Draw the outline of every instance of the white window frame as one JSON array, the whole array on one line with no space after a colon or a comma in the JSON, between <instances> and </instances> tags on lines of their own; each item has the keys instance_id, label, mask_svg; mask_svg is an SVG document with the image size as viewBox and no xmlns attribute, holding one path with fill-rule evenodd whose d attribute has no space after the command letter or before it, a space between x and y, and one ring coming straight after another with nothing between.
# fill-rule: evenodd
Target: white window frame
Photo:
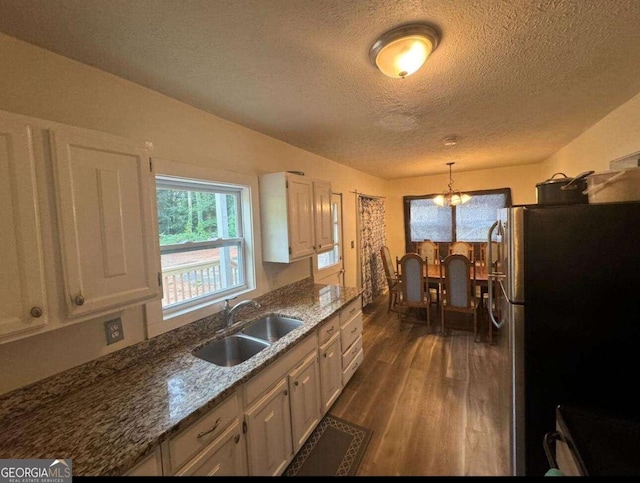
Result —
<instances>
[{"instance_id":1,"label":"white window frame","mask_svg":"<svg viewBox=\"0 0 640 483\"><path fill-rule=\"evenodd\" d=\"M180 244L160 246L160 254L171 253L181 253L212 248L237 247L238 253L238 277L241 283L226 290L203 294L192 298L163 307L165 318L175 312L181 312L191 307L198 306L211 300L217 300L230 297L247 289L246 280L245 260L246 256L244 248L242 201L243 190L247 187L231 185L223 183L175 177L171 176L156 175L156 189L166 189L180 191L196 191L235 196L237 205L237 229L240 236L235 238L219 238L215 240L199 242L189 242Z\"/></svg>"},{"instance_id":2,"label":"white window frame","mask_svg":"<svg viewBox=\"0 0 640 483\"><path fill-rule=\"evenodd\" d=\"M242 268L244 272L244 285L222 292L218 292L193 299L163 310L162 299L146 304L145 309L147 336L150 338L206 317L223 309L224 299L234 297L239 301L256 291L256 250L254 232L254 214L259 208L253 195L258 189L258 178L253 175L228 171L160 158L154 158L155 177L195 183L200 183L241 190L241 203L238 209L238 219L241 224L242 242L244 261ZM195 248L201 244L216 245L225 243L221 239L208 242L196 242L189 245ZM157 214L157 197L156 190L152 190L152 202ZM158 271L161 271L159 236L157 242ZM234 242L238 239L225 239L226 242Z\"/></svg>"},{"instance_id":3,"label":"white window frame","mask_svg":"<svg viewBox=\"0 0 640 483\"><path fill-rule=\"evenodd\" d=\"M331 206L332 225L336 223L338 230L337 238L334 242L334 247L331 251L337 246L338 248L338 261L334 264L328 266L321 269L318 266L318 257L323 254L316 254L312 257L312 261L314 280L326 279L332 275L340 273L344 271L343 238L343 225L342 202L343 204L342 193L332 193ZM334 213L334 197L339 198L338 208L337 212ZM337 221L333 223L334 214L337 215ZM344 277L341 277L341 284L344 284Z\"/></svg>"}]
</instances>

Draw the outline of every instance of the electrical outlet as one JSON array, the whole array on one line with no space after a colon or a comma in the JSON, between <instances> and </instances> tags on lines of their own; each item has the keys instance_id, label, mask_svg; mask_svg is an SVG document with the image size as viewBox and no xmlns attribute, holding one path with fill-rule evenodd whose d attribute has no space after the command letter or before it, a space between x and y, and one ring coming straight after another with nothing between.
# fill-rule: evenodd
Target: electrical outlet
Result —
<instances>
[{"instance_id":1,"label":"electrical outlet","mask_svg":"<svg viewBox=\"0 0 640 483\"><path fill-rule=\"evenodd\" d=\"M106 338L107 345L109 345L124 339L124 333L121 318L111 320L104 322Z\"/></svg>"}]
</instances>

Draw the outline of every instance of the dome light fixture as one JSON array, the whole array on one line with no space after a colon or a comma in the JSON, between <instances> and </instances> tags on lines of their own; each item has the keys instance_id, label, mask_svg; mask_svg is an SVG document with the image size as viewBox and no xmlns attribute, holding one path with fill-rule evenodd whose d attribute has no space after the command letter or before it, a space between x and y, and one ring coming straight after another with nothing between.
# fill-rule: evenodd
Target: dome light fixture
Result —
<instances>
[{"instance_id":1,"label":"dome light fixture","mask_svg":"<svg viewBox=\"0 0 640 483\"><path fill-rule=\"evenodd\" d=\"M456 163L452 162L448 162L447 165L449 165L449 176L450 180L448 185L448 189L441 194L433 198L434 203L440 206L456 206L467 202L471 199L471 195L463 194L459 191L452 188L453 181L451 173L451 166Z\"/></svg>"},{"instance_id":2,"label":"dome light fixture","mask_svg":"<svg viewBox=\"0 0 640 483\"><path fill-rule=\"evenodd\" d=\"M372 63L386 75L393 78L404 78L416 72L424 63L437 46L439 41L439 36L436 30L427 24L410 24L394 28L381 36L370 48L369 57Z\"/></svg>"}]
</instances>

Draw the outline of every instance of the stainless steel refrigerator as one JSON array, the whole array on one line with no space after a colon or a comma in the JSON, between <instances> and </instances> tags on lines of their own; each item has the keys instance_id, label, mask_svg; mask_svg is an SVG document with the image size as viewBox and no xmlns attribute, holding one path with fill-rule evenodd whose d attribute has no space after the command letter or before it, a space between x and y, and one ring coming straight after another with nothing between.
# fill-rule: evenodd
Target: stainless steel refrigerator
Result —
<instances>
[{"instance_id":1,"label":"stainless steel refrigerator","mask_svg":"<svg viewBox=\"0 0 640 483\"><path fill-rule=\"evenodd\" d=\"M558 205L528 205L499 210L498 219L488 234L488 240L498 240L499 259L490 277L490 320L498 329L497 345L505 361L501 393L494 396L503 402L505 425L509 430L511 475L543 475L549 467L543 448L544 434L555 429L555 408L560 404L583 408L614 416L638 420L640 412L639 382L640 366L640 202L622 203Z\"/></svg>"}]
</instances>

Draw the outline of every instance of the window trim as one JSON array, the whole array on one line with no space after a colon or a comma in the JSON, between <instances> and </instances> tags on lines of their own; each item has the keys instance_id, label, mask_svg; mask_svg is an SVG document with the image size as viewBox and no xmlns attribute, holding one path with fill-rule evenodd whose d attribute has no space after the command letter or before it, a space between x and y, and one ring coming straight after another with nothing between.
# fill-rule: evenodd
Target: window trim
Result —
<instances>
[{"instance_id":1,"label":"window trim","mask_svg":"<svg viewBox=\"0 0 640 483\"><path fill-rule=\"evenodd\" d=\"M242 195L241 207L242 215L242 231L244 239L245 261L245 288L233 294L237 302L246 299L258 290L257 279L258 275L263 276L260 266L261 257L259 252L260 242L254 235L256 216L259 212L258 198L254 195L259 191L257 175L226 170L204 165L206 160L201 160L200 164L195 164L168 158L154 157L152 176L154 180L161 177L187 180L222 186L237 187L241 189ZM223 309L224 298L228 298L229 294L218 293L219 298L204 301L194 298L189 307L184 306L177 307L170 314L163 311L161 298L145 304L145 311L147 338L152 338L209 316ZM161 271L159 238L157 220L154 223L158 242L155 246L158 271ZM149 194L157 217L157 196L155 187Z\"/></svg>"},{"instance_id":2,"label":"window trim","mask_svg":"<svg viewBox=\"0 0 640 483\"><path fill-rule=\"evenodd\" d=\"M403 203L405 242L405 247L406 253L414 252L413 243L411 240L410 221L410 211L411 201L416 200L432 199L443 193L434 193L422 195L409 195L403 196ZM505 207L512 207L511 188L503 188L484 190L464 191L471 196L490 195L502 194L506 196L505 201ZM457 241L456 232L456 207L452 206L451 231L451 242L441 242L444 243L452 243ZM438 240L433 241L440 242Z\"/></svg>"}]
</instances>

